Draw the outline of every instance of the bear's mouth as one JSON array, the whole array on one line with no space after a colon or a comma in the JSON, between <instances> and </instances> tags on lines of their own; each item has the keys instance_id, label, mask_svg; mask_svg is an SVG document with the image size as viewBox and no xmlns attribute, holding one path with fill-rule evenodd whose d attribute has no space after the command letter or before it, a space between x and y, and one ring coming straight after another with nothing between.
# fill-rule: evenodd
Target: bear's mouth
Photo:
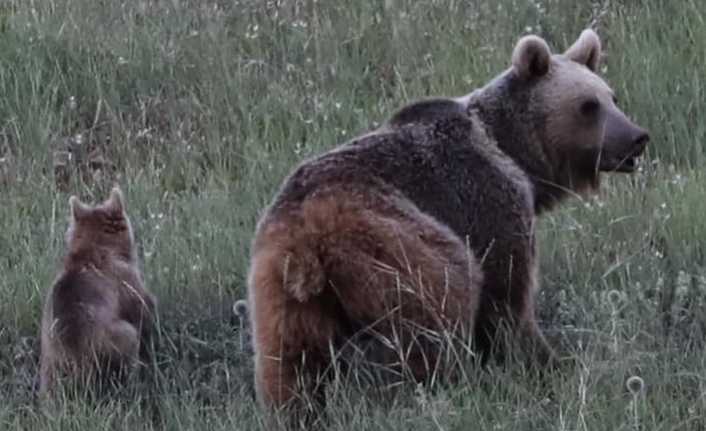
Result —
<instances>
[{"instance_id":1,"label":"bear's mouth","mask_svg":"<svg viewBox=\"0 0 706 431\"><path fill-rule=\"evenodd\" d=\"M634 172L637 168L638 164L638 156L631 156L626 158L619 163L614 171L624 173L630 173Z\"/></svg>"},{"instance_id":2,"label":"bear's mouth","mask_svg":"<svg viewBox=\"0 0 706 431\"><path fill-rule=\"evenodd\" d=\"M604 155L600 162L599 169L604 172L631 173L635 172L639 165L639 161L645 148L643 146L630 154L622 156L610 156Z\"/></svg>"}]
</instances>

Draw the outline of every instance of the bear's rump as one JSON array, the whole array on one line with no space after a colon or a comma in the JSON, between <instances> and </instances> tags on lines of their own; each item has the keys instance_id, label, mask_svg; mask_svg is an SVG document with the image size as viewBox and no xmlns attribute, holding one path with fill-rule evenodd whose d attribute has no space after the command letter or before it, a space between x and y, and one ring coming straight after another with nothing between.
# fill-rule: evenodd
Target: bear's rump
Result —
<instances>
[{"instance_id":1,"label":"bear's rump","mask_svg":"<svg viewBox=\"0 0 706 431\"><path fill-rule=\"evenodd\" d=\"M399 195L379 195L370 189L362 194L332 194L303 206L304 219L312 223L319 221L328 225L316 242L327 289L331 289L349 319L356 322L388 324L396 319L407 320L418 326L438 330L462 321L470 325L477 306L478 294L482 278L480 268L474 256L454 233L431 217L423 213L411 202ZM333 214L333 218L323 220L320 213Z\"/></svg>"}]
</instances>

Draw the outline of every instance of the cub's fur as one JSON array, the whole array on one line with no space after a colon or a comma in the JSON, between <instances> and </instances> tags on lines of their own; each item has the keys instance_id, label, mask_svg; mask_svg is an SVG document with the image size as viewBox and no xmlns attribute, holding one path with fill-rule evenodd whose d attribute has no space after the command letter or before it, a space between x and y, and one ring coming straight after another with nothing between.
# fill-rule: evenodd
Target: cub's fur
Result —
<instances>
[{"instance_id":1,"label":"cub's fur","mask_svg":"<svg viewBox=\"0 0 706 431\"><path fill-rule=\"evenodd\" d=\"M632 172L648 140L647 132L630 121L615 104L612 90L596 73L600 56L600 41L594 31L586 30L564 54L552 54L544 40L533 35L520 39L510 60L511 66L485 86L459 98L422 101L403 108L382 127L311 160L305 161L289 176L259 222L252 247L252 258L248 285L254 339L256 388L262 405L279 408L297 397L309 378L327 370L334 358L330 354L366 330L383 340L397 340L415 378L424 378L434 372L440 347L424 337L430 334L451 334L462 339L473 331L475 347L482 353L502 353L495 344L499 327L508 327L513 340L523 345L531 364L554 365L556 358L536 323L534 309L538 263L535 235L536 217L575 193L598 188L601 172Z\"/></svg>"},{"instance_id":2,"label":"cub's fur","mask_svg":"<svg viewBox=\"0 0 706 431\"><path fill-rule=\"evenodd\" d=\"M46 298L41 328L40 395L46 395L52 391L60 377L102 379L125 375L142 359L146 359L148 339L152 330L156 302L154 296L145 289L137 258L132 228L124 207L124 200L120 189L116 187L111 192L109 199L102 204L94 207L87 206L74 196L69 199L71 214L70 224L66 234L67 251L63 263L63 267Z\"/></svg>"}]
</instances>

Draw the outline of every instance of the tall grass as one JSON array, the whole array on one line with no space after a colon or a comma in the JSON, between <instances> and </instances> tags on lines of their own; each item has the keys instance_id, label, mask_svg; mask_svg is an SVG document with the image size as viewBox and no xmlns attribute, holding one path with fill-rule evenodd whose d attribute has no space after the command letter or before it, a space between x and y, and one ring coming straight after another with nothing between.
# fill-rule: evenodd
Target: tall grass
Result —
<instances>
[{"instance_id":1,"label":"tall grass","mask_svg":"<svg viewBox=\"0 0 706 431\"><path fill-rule=\"evenodd\" d=\"M574 201L540 222L541 290L538 310L544 328L563 354L576 356L580 365L552 379L548 390L518 369L494 367L478 372L476 384L452 387L406 389L383 405L364 397L365 388L340 386L329 398L329 429L702 429L706 424L706 367L703 342L706 330L706 199L705 163L706 121L706 2L646 0L580 3L567 0L434 1L380 0L366 2L221 0L187 1L3 0L0 11L0 429L267 429L253 400L250 354L239 342L240 323L231 313L232 302L244 296L249 243L259 213L294 164L369 129L406 101L429 95L462 95L479 86L508 66L512 47L519 36L530 31L542 35L557 51L566 48L590 22L597 27L606 48L605 74L614 87L623 109L651 131L652 140L643 170L632 177L607 178L601 195ZM148 286L159 297L164 343L159 357L161 426L138 403L119 399L104 407L69 400L54 412L38 408L31 397L38 349L37 333L42 301L61 257L70 193L91 200L102 199L114 180L122 184L139 241ZM632 392L625 386L629 376L639 376L645 385Z\"/></svg>"}]
</instances>

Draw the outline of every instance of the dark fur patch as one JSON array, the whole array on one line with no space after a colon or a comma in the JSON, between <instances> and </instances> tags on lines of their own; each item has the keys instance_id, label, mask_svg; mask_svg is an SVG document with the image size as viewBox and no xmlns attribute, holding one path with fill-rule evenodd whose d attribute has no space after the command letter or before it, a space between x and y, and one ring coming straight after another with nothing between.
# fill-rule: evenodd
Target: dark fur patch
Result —
<instances>
[{"instance_id":1,"label":"dark fur patch","mask_svg":"<svg viewBox=\"0 0 706 431\"><path fill-rule=\"evenodd\" d=\"M98 287L102 281L97 279L91 272L86 271L82 272L71 271L65 274L58 280L54 286L51 297L54 321L52 328L54 334L62 344L72 351L78 353L83 343L90 334L89 328L95 324L95 318L89 312L89 308L100 304L103 300L103 292Z\"/></svg>"}]
</instances>

